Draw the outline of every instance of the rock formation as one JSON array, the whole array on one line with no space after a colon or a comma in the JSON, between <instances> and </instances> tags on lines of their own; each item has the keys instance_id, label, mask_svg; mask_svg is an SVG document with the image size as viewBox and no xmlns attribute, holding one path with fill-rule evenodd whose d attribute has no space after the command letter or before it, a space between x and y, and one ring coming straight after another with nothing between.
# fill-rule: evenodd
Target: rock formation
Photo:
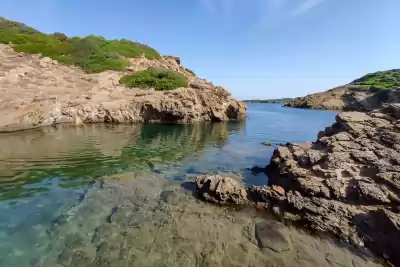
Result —
<instances>
[{"instance_id":1,"label":"rock formation","mask_svg":"<svg viewBox=\"0 0 400 267\"><path fill-rule=\"evenodd\" d=\"M391 262L396 266L400 266L400 256L398 252L400 244L400 105L391 104L371 113L347 112L338 115L334 124L318 134L318 138L315 142L281 145L274 151L270 165L266 168L269 178L269 186L252 186L247 189L248 199L260 208L269 209L280 218L315 231L333 234L354 245L367 247L379 256Z\"/></svg>"},{"instance_id":2,"label":"rock formation","mask_svg":"<svg viewBox=\"0 0 400 267\"><path fill-rule=\"evenodd\" d=\"M204 200L218 204L247 204L248 202L247 194L246 190L240 182L230 177L226 177L219 175L215 175L211 176L200 176L196 178L196 186L198 195L204 199Z\"/></svg>"},{"instance_id":3,"label":"rock formation","mask_svg":"<svg viewBox=\"0 0 400 267\"><path fill-rule=\"evenodd\" d=\"M186 123L198 121L225 121L233 119L241 119L245 117L246 107L244 103L236 101L227 90L213 85L205 80L192 75L181 66L179 58L175 57L162 57L158 60L149 60L145 58L130 59L131 65L124 72L108 71L97 74L87 74L77 67L66 66L48 58L15 52L9 45L0 45L0 93L2 97L0 101L0 131L14 131L61 123L72 123L77 124L102 122L107 123L168 122ZM189 77L190 83L189 88L180 88L168 91L162 91L135 89L129 89L119 84L119 80L123 75L150 67L162 67L180 71Z\"/></svg>"},{"instance_id":4,"label":"rock formation","mask_svg":"<svg viewBox=\"0 0 400 267\"><path fill-rule=\"evenodd\" d=\"M325 92L311 94L304 97L299 97L292 100L285 104L286 107L301 108L336 110L359 111L371 111L380 108L383 104L396 103L400 102L400 69L393 69L395 70L382 71L368 74L346 85L334 88Z\"/></svg>"},{"instance_id":5,"label":"rock formation","mask_svg":"<svg viewBox=\"0 0 400 267\"><path fill-rule=\"evenodd\" d=\"M400 130L399 126L400 118L400 105L389 105L380 110L368 113L350 112L337 115L336 123L319 133L317 142L312 143L294 144L278 147L274 152L268 172L271 185L280 186L288 193L279 196L273 195L268 199L273 202L272 209L275 214L285 219L298 222L315 230L333 233L341 238L354 244L365 245L380 256L393 262L396 266L400 264L400 258L397 252L400 245ZM265 188L268 193L270 188Z\"/></svg>"},{"instance_id":6,"label":"rock formation","mask_svg":"<svg viewBox=\"0 0 400 267\"><path fill-rule=\"evenodd\" d=\"M335 110L358 111L369 111L381 107L383 103L395 103L400 102L400 89L388 90L381 90L375 91L354 89L348 86L341 86L325 92L318 93L296 98L285 104L285 107L314 109Z\"/></svg>"}]
</instances>

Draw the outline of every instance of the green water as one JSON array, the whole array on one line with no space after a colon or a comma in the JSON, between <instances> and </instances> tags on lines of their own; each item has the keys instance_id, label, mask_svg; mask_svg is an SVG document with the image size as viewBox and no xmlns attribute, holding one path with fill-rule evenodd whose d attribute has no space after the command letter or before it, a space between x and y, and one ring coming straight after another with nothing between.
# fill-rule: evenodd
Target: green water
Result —
<instances>
[{"instance_id":1,"label":"green water","mask_svg":"<svg viewBox=\"0 0 400 267\"><path fill-rule=\"evenodd\" d=\"M23 132L2 135L0 141L1 146L0 153L0 166L1 170L0 179L0 200L12 200L31 197L37 194L49 191L54 183L61 188L69 188L89 185L99 180L102 176L125 171L131 171L147 169L156 172L156 166L176 163L188 156L195 156L202 152L207 147L222 147L228 140L229 134L239 131L245 123L241 123L221 124L173 125L120 125L116 126L102 125L92 125L80 127L68 126L49 127Z\"/></svg>"}]
</instances>

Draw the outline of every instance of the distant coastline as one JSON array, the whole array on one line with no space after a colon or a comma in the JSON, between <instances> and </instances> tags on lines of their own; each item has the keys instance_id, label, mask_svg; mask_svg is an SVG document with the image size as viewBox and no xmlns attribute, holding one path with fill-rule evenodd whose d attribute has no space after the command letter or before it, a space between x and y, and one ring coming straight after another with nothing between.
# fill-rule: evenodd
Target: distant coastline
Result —
<instances>
[{"instance_id":1,"label":"distant coastline","mask_svg":"<svg viewBox=\"0 0 400 267\"><path fill-rule=\"evenodd\" d=\"M289 102L293 100L293 98L282 98L280 99L269 99L263 100L259 99L247 100L243 100L244 102L249 103L279 103L284 104Z\"/></svg>"}]
</instances>

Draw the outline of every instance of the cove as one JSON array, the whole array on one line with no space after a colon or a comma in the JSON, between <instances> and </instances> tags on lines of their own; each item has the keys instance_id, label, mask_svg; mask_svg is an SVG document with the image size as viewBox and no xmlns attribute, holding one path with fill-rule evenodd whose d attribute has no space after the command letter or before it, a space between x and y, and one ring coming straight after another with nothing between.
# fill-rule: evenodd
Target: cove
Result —
<instances>
[{"instance_id":1,"label":"cove","mask_svg":"<svg viewBox=\"0 0 400 267\"><path fill-rule=\"evenodd\" d=\"M287 109L275 104L254 104L249 104L247 121L223 123L205 123L185 125L156 124L110 125L97 124L80 126L62 125L0 135L0 266L231 266L333 266L333 261L344 265L351 261L360 266L375 266L366 252L355 251L328 239L321 239L282 225L278 225L265 215L253 210L237 210L213 206L199 201L194 197L193 182L196 175L214 173L232 173L243 178L245 184L263 185L267 183L267 177L263 174L254 175L249 169L254 166L267 165L276 144L313 140L319 131L334 121L335 112L292 109ZM272 143L271 147L263 146L264 142Z\"/></svg>"}]
</instances>

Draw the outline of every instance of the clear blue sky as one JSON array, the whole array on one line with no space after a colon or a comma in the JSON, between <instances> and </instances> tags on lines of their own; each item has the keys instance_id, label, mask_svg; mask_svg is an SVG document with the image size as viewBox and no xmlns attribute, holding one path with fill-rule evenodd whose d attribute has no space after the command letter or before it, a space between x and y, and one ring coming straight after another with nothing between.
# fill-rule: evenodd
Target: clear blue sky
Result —
<instances>
[{"instance_id":1,"label":"clear blue sky","mask_svg":"<svg viewBox=\"0 0 400 267\"><path fill-rule=\"evenodd\" d=\"M293 97L324 90L346 83L369 72L400 67L400 0L199 0L31 0L0 0L0 16L22 22L47 33L61 31L70 36L82 36L90 34L102 35L108 38L126 38L151 45L165 55L176 55L181 56L183 64L203 77L227 88L239 99L260 98Z\"/></svg>"}]
</instances>

